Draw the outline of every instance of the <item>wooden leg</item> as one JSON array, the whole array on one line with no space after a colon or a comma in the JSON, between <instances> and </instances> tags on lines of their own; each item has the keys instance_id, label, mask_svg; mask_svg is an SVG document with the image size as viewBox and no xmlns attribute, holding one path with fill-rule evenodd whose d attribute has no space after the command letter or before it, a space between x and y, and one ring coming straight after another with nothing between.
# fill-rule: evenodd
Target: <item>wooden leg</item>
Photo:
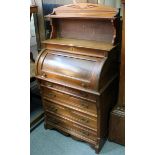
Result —
<instances>
[{"instance_id":1,"label":"wooden leg","mask_svg":"<svg viewBox=\"0 0 155 155\"><path fill-rule=\"evenodd\" d=\"M96 155L97 153L98 155L101 149L102 148L100 144L99 144L94 147Z\"/></svg>"},{"instance_id":2,"label":"wooden leg","mask_svg":"<svg viewBox=\"0 0 155 155\"><path fill-rule=\"evenodd\" d=\"M100 150L101 149L95 149L95 153L98 154L99 154Z\"/></svg>"},{"instance_id":3,"label":"wooden leg","mask_svg":"<svg viewBox=\"0 0 155 155\"><path fill-rule=\"evenodd\" d=\"M101 150L107 139L108 138L103 138L105 139L98 139L98 144L94 146L95 151L96 155L97 153L98 155Z\"/></svg>"},{"instance_id":4,"label":"wooden leg","mask_svg":"<svg viewBox=\"0 0 155 155\"><path fill-rule=\"evenodd\" d=\"M44 122L44 127L45 129L51 129L51 130L55 128L52 125L47 124L45 119L45 122ZM46 118L45 118L46 119Z\"/></svg>"}]
</instances>

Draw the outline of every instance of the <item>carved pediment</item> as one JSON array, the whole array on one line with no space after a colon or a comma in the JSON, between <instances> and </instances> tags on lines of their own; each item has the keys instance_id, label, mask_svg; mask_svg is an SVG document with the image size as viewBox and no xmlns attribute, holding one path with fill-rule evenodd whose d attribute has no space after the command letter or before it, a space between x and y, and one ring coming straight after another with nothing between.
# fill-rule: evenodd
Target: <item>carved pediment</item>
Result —
<instances>
[{"instance_id":1,"label":"carved pediment","mask_svg":"<svg viewBox=\"0 0 155 155\"><path fill-rule=\"evenodd\" d=\"M75 16L77 17L80 16L82 17L87 16L85 17L89 16L93 16L92 17L94 16L109 18L115 17L118 13L118 9L108 6L101 5L97 4L89 3L78 3L74 4L71 4L62 6L54 9L52 15L63 16Z\"/></svg>"}]
</instances>

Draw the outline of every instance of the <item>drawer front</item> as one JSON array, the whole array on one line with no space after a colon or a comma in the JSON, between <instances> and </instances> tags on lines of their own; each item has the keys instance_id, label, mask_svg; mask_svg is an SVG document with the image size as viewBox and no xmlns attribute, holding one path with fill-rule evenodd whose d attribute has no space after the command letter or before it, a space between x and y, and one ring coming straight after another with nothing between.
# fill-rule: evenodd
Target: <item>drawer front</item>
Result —
<instances>
[{"instance_id":1,"label":"drawer front","mask_svg":"<svg viewBox=\"0 0 155 155\"><path fill-rule=\"evenodd\" d=\"M74 96L80 97L84 99L96 102L97 98L97 97L96 95L85 92L79 90L75 90L75 89L64 86L57 84L46 81L42 81L44 80L40 81L40 84L46 87L53 89L58 90L62 92L70 94Z\"/></svg>"},{"instance_id":2,"label":"drawer front","mask_svg":"<svg viewBox=\"0 0 155 155\"><path fill-rule=\"evenodd\" d=\"M83 126L91 128L91 129L96 131L97 127L97 118L84 114L81 113L75 110L62 106L56 104L45 100L43 101L44 103L44 107L45 111L47 111L54 114L59 115L63 117L63 116L72 120L75 122L77 122L77 123L82 125Z\"/></svg>"},{"instance_id":3,"label":"drawer front","mask_svg":"<svg viewBox=\"0 0 155 155\"><path fill-rule=\"evenodd\" d=\"M71 133L73 135L78 135L82 137L84 137L93 141L96 141L97 140L96 136L97 138L97 132L95 132L89 129L83 127L75 123L69 121L63 118L55 116L56 115L52 115L46 112L45 116L45 120L47 124L50 124L57 128L63 128L63 129L68 131L68 133Z\"/></svg>"},{"instance_id":4,"label":"drawer front","mask_svg":"<svg viewBox=\"0 0 155 155\"><path fill-rule=\"evenodd\" d=\"M73 96L62 93L59 92L51 89L45 88L47 87L42 87L42 92L43 98L48 99L51 101L53 101L63 105L70 106L85 113L87 113L94 116L98 116L97 115L96 103L92 102L77 98Z\"/></svg>"}]
</instances>

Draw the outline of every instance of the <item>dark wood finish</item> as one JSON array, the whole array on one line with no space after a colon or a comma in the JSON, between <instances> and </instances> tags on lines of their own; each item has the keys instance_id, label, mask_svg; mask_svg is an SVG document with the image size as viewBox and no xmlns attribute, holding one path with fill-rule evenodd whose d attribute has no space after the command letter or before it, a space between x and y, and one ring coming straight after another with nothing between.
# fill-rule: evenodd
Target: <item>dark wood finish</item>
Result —
<instances>
[{"instance_id":1,"label":"dark wood finish","mask_svg":"<svg viewBox=\"0 0 155 155\"><path fill-rule=\"evenodd\" d=\"M55 9L53 15L49 15L48 18L51 22L53 27L51 34L52 38L43 42L44 49L42 51L38 56L36 63L36 77L40 85L45 114L45 129L56 129L65 133L67 133L77 139L88 142L95 150L98 154L107 138L108 128L108 118L110 109L114 106L117 98L118 73L119 61L118 63L119 42L113 44L113 40L117 31L111 22L118 16L117 10L109 7L91 4L83 4L68 5ZM75 23L77 23L82 26L86 26L85 30L75 29L74 28ZM88 35L87 27L90 32L94 31L92 38ZM90 18L94 19L92 27L87 25L91 22ZM81 9L86 14L81 15L78 13ZM63 25L70 26L68 31L66 26L63 29ZM104 38L98 33L103 32ZM101 12L102 20L99 18ZM75 22L71 18L69 17L74 17ZM94 13L97 9L98 13ZM111 31L112 27L115 31ZM99 30L97 31L97 25ZM106 28L103 31L102 28ZM79 32L75 31L79 30ZM73 34L66 34L71 33Z\"/></svg>"},{"instance_id":2,"label":"dark wood finish","mask_svg":"<svg viewBox=\"0 0 155 155\"><path fill-rule=\"evenodd\" d=\"M125 111L124 107L117 106L112 110L110 119L109 132L109 140L112 141L113 141L120 144L125 145Z\"/></svg>"},{"instance_id":3,"label":"dark wood finish","mask_svg":"<svg viewBox=\"0 0 155 155\"><path fill-rule=\"evenodd\" d=\"M124 0L122 5L123 7L123 20L122 35L122 40L121 55L121 59L120 74L120 78L119 93L118 104L121 106L125 106L125 3L124 5L125 1Z\"/></svg>"},{"instance_id":4,"label":"dark wood finish","mask_svg":"<svg viewBox=\"0 0 155 155\"><path fill-rule=\"evenodd\" d=\"M121 61L120 72L119 93L117 106L112 110L110 118L109 136L109 140L113 141L120 144L125 145L125 0L122 0L123 18L122 36L122 40L121 55Z\"/></svg>"}]
</instances>

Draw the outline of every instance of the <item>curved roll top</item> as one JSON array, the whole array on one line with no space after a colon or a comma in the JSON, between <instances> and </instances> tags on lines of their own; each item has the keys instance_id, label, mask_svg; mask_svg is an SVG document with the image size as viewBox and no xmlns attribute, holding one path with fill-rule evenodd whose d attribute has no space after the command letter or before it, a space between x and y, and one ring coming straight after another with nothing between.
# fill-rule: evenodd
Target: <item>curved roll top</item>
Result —
<instances>
[{"instance_id":1,"label":"curved roll top","mask_svg":"<svg viewBox=\"0 0 155 155\"><path fill-rule=\"evenodd\" d=\"M48 80L52 82L58 82L63 84L80 88L83 88L91 90L98 90L99 81L100 77L100 73L104 64L106 60L106 58L98 58L86 56L83 56L76 54L65 53L60 51L50 50L43 50L38 59L36 63L36 77L44 80Z\"/></svg>"}]
</instances>

